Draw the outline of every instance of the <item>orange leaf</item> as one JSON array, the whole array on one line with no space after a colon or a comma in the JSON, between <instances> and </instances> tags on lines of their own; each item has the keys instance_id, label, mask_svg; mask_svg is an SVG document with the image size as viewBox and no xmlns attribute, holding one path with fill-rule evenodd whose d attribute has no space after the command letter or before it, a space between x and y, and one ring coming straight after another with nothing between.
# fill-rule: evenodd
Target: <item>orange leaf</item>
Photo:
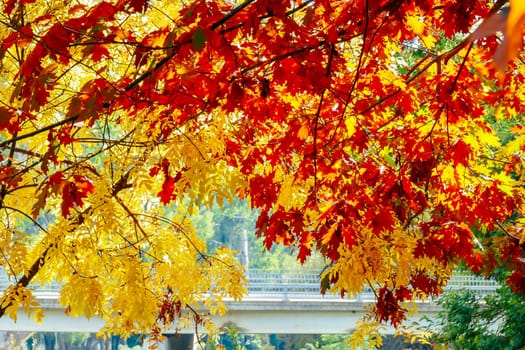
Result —
<instances>
[{"instance_id":1,"label":"orange leaf","mask_svg":"<svg viewBox=\"0 0 525 350\"><path fill-rule=\"evenodd\" d=\"M521 49L523 41L523 22L525 19L525 2L522 0L510 0L510 11L509 16L507 21L506 36L508 43L507 55L506 56L507 62L514 59L518 54Z\"/></svg>"},{"instance_id":2,"label":"orange leaf","mask_svg":"<svg viewBox=\"0 0 525 350\"><path fill-rule=\"evenodd\" d=\"M525 18L525 3L521 0L510 0L510 10L506 24L505 37L504 39L496 51L494 57L494 62L499 70L504 71L508 62L517 57L521 49L523 41L523 22Z\"/></svg>"},{"instance_id":3,"label":"orange leaf","mask_svg":"<svg viewBox=\"0 0 525 350\"><path fill-rule=\"evenodd\" d=\"M307 125L305 124L303 124L299 129L297 133L297 137L302 140L305 140L309 135L309 129Z\"/></svg>"}]
</instances>

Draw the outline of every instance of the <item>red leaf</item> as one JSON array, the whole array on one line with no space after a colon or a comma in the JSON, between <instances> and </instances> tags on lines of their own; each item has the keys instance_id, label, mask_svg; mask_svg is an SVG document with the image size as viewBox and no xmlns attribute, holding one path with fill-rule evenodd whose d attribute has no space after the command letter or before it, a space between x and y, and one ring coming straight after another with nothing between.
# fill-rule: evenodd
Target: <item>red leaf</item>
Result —
<instances>
[{"instance_id":1,"label":"red leaf","mask_svg":"<svg viewBox=\"0 0 525 350\"><path fill-rule=\"evenodd\" d=\"M14 9L15 5L17 2L17 0L9 0L5 2L4 13L9 14L7 15L11 14L12 10Z\"/></svg>"},{"instance_id":2,"label":"red leaf","mask_svg":"<svg viewBox=\"0 0 525 350\"><path fill-rule=\"evenodd\" d=\"M53 64L39 71L37 78L28 79L22 87L21 94L25 97L25 101L23 107L24 110L39 111L48 101L51 91L55 85L55 78L54 71L57 66Z\"/></svg>"},{"instance_id":3,"label":"red leaf","mask_svg":"<svg viewBox=\"0 0 525 350\"><path fill-rule=\"evenodd\" d=\"M32 28L28 25L24 26L25 27L20 28L19 41L18 39L17 45L20 49L21 48L25 47L32 42L33 36L33 32Z\"/></svg>"},{"instance_id":4,"label":"red leaf","mask_svg":"<svg viewBox=\"0 0 525 350\"><path fill-rule=\"evenodd\" d=\"M76 31L70 30L77 28L72 28L70 24L71 20L66 24L68 29L67 30L65 25L57 23L52 26L47 33L41 40L45 47L49 49L49 53L51 57L63 64L68 64L71 56L68 50L68 47L71 41L73 41L74 37L79 35Z\"/></svg>"},{"instance_id":5,"label":"red leaf","mask_svg":"<svg viewBox=\"0 0 525 350\"><path fill-rule=\"evenodd\" d=\"M411 198L413 194L412 185L412 183L405 175L401 176L401 179L403 191L404 191L408 198Z\"/></svg>"},{"instance_id":6,"label":"red leaf","mask_svg":"<svg viewBox=\"0 0 525 350\"><path fill-rule=\"evenodd\" d=\"M18 32L13 32L2 41L1 49L4 51L8 50L11 46L15 45L19 48L24 48L32 42L33 32L32 28L28 25L20 28Z\"/></svg>"},{"instance_id":7,"label":"red leaf","mask_svg":"<svg viewBox=\"0 0 525 350\"><path fill-rule=\"evenodd\" d=\"M187 171L189 168L184 167L173 176L169 175L169 162L167 159L163 159L161 164L157 165L150 170L150 175L153 176L157 174L158 172L157 168L161 168L164 174L165 178L162 187L161 191L159 191L157 195L161 199L161 203L166 205L170 203L170 201L174 200L178 197L175 192L175 185L178 180L182 177L183 172Z\"/></svg>"},{"instance_id":8,"label":"red leaf","mask_svg":"<svg viewBox=\"0 0 525 350\"><path fill-rule=\"evenodd\" d=\"M63 172L59 171L58 171L49 176L48 184L53 187L54 186L61 185L64 177Z\"/></svg>"},{"instance_id":9,"label":"red leaf","mask_svg":"<svg viewBox=\"0 0 525 350\"><path fill-rule=\"evenodd\" d=\"M129 0L131 1L126 1L130 9L135 12L139 12L144 13L146 10L149 4L149 0Z\"/></svg>"},{"instance_id":10,"label":"red leaf","mask_svg":"<svg viewBox=\"0 0 525 350\"><path fill-rule=\"evenodd\" d=\"M332 26L328 29L327 34L327 41L330 43L336 43L339 37L339 34L337 30L337 27L333 26Z\"/></svg>"},{"instance_id":11,"label":"red leaf","mask_svg":"<svg viewBox=\"0 0 525 350\"><path fill-rule=\"evenodd\" d=\"M73 181L67 181L64 185L62 189L62 202L61 206L62 214L66 218L69 214L71 209L76 206L81 207L83 204L83 199L90 193L94 191L94 187L90 180L84 176L78 175L73 175Z\"/></svg>"},{"instance_id":12,"label":"red leaf","mask_svg":"<svg viewBox=\"0 0 525 350\"><path fill-rule=\"evenodd\" d=\"M471 270L475 273L479 273L483 267L485 262L484 263L483 255L480 253L475 253L471 255L466 257L465 260Z\"/></svg>"},{"instance_id":13,"label":"red leaf","mask_svg":"<svg viewBox=\"0 0 525 350\"><path fill-rule=\"evenodd\" d=\"M97 44L98 45L94 45L88 50L91 55L93 61L96 62L100 62L104 57L108 58L112 57L108 49L103 45Z\"/></svg>"},{"instance_id":14,"label":"red leaf","mask_svg":"<svg viewBox=\"0 0 525 350\"><path fill-rule=\"evenodd\" d=\"M297 257L300 262L303 263L306 261L307 257L311 255L311 248L308 247L304 245L302 245L299 247L299 251Z\"/></svg>"},{"instance_id":15,"label":"red leaf","mask_svg":"<svg viewBox=\"0 0 525 350\"><path fill-rule=\"evenodd\" d=\"M162 190L156 194L160 197L161 203L166 205L169 204L172 199L174 199L175 179L174 177L167 175L164 182L162 186Z\"/></svg>"},{"instance_id":16,"label":"red leaf","mask_svg":"<svg viewBox=\"0 0 525 350\"><path fill-rule=\"evenodd\" d=\"M393 213L390 209L384 207L380 207L377 211L373 209L369 209L365 214L366 219L372 223L374 232L379 233L386 231L391 231L395 225L395 221Z\"/></svg>"},{"instance_id":17,"label":"red leaf","mask_svg":"<svg viewBox=\"0 0 525 350\"><path fill-rule=\"evenodd\" d=\"M97 20L97 23L101 19L105 19L110 20L114 19L114 16L122 6L123 5L119 4L116 6L110 3L103 1L96 6L90 11L89 16L89 17Z\"/></svg>"},{"instance_id":18,"label":"red leaf","mask_svg":"<svg viewBox=\"0 0 525 350\"><path fill-rule=\"evenodd\" d=\"M419 290L430 296L433 295L437 295L440 293L440 289L436 280L427 276L427 275L421 272L412 277L410 283L414 289Z\"/></svg>"},{"instance_id":19,"label":"red leaf","mask_svg":"<svg viewBox=\"0 0 525 350\"><path fill-rule=\"evenodd\" d=\"M455 145L450 148L450 154L456 167L459 164L466 165L464 166L468 165L470 157L471 157L472 150L470 146L461 140L458 140Z\"/></svg>"},{"instance_id":20,"label":"red leaf","mask_svg":"<svg viewBox=\"0 0 525 350\"><path fill-rule=\"evenodd\" d=\"M401 306L399 301L394 294L389 288L383 287L379 289L376 306L376 317L379 322L385 322L389 321L396 328L406 317L406 310Z\"/></svg>"},{"instance_id":21,"label":"red leaf","mask_svg":"<svg viewBox=\"0 0 525 350\"><path fill-rule=\"evenodd\" d=\"M1 166L0 169L0 184L4 184L11 188L15 188L22 179L21 172L16 168L12 166Z\"/></svg>"},{"instance_id":22,"label":"red leaf","mask_svg":"<svg viewBox=\"0 0 525 350\"><path fill-rule=\"evenodd\" d=\"M57 138L60 142L61 144L66 145L71 144L75 139L71 134L71 125L66 125L61 128L60 129L57 134Z\"/></svg>"},{"instance_id":23,"label":"red leaf","mask_svg":"<svg viewBox=\"0 0 525 350\"><path fill-rule=\"evenodd\" d=\"M1 47L3 51L6 51L17 42L18 34L18 32L13 32L5 38L2 42L2 43Z\"/></svg>"},{"instance_id":24,"label":"red leaf","mask_svg":"<svg viewBox=\"0 0 525 350\"><path fill-rule=\"evenodd\" d=\"M514 271L508 278L506 282L506 284L510 286L513 290L516 293L520 293L525 296L525 276L524 274L517 271Z\"/></svg>"},{"instance_id":25,"label":"red leaf","mask_svg":"<svg viewBox=\"0 0 525 350\"><path fill-rule=\"evenodd\" d=\"M12 134L17 131L19 130L18 119L16 114L13 110L0 106L0 130L2 130L6 129Z\"/></svg>"},{"instance_id":26,"label":"red leaf","mask_svg":"<svg viewBox=\"0 0 525 350\"><path fill-rule=\"evenodd\" d=\"M398 288L397 287L395 294L397 299L401 301L412 300L412 291L409 289L403 286L402 286Z\"/></svg>"},{"instance_id":27,"label":"red leaf","mask_svg":"<svg viewBox=\"0 0 525 350\"><path fill-rule=\"evenodd\" d=\"M31 212L32 217L34 218L38 217L39 213L45 206L48 197L50 193L55 194L60 193L60 192L64 177L62 172L59 171L49 176L47 183L43 183L40 187L40 190L37 197L37 202L33 206Z\"/></svg>"},{"instance_id":28,"label":"red leaf","mask_svg":"<svg viewBox=\"0 0 525 350\"><path fill-rule=\"evenodd\" d=\"M159 172L160 170L160 166L158 165L156 165L152 167L149 171L149 175L152 177L156 176Z\"/></svg>"},{"instance_id":29,"label":"red leaf","mask_svg":"<svg viewBox=\"0 0 525 350\"><path fill-rule=\"evenodd\" d=\"M42 58L47 54L47 51L43 45L39 43L35 47L31 53L26 57L26 59L20 68L20 75L26 78L30 78L33 74L38 75L42 68L41 63ZM26 95L21 97L27 97Z\"/></svg>"}]
</instances>

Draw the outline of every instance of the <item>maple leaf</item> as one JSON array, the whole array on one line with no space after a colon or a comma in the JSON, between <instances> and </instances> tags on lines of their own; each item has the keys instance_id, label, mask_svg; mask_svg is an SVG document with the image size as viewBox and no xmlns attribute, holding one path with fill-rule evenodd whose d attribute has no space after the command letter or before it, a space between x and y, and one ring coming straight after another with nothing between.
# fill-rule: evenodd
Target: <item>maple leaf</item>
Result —
<instances>
[{"instance_id":1,"label":"maple leaf","mask_svg":"<svg viewBox=\"0 0 525 350\"><path fill-rule=\"evenodd\" d=\"M8 130L12 135L15 131L19 130L18 125L18 121L17 123L18 118L15 112L7 108L0 106L0 130Z\"/></svg>"},{"instance_id":2,"label":"maple leaf","mask_svg":"<svg viewBox=\"0 0 525 350\"><path fill-rule=\"evenodd\" d=\"M62 127L58 132L56 137L63 145L67 145L72 143L75 139L71 136L71 129L72 129L70 125L69 125Z\"/></svg>"},{"instance_id":3,"label":"maple leaf","mask_svg":"<svg viewBox=\"0 0 525 350\"><path fill-rule=\"evenodd\" d=\"M28 46L32 42L33 36L33 31L31 26L27 25L17 31L12 33L3 40L1 46L4 51L7 51L11 46L15 45L20 48L24 48Z\"/></svg>"},{"instance_id":4,"label":"maple leaf","mask_svg":"<svg viewBox=\"0 0 525 350\"><path fill-rule=\"evenodd\" d=\"M477 274L481 271L485 263L483 259L483 254L479 253L475 253L470 256L465 257L465 261L469 266L472 271Z\"/></svg>"},{"instance_id":5,"label":"maple leaf","mask_svg":"<svg viewBox=\"0 0 525 350\"><path fill-rule=\"evenodd\" d=\"M27 57L23 64L21 65L19 73L22 77L28 78L33 75L38 75L42 68L41 63L42 58L47 54L47 50L45 48L42 44L37 44L35 47ZM29 97L25 95L21 97Z\"/></svg>"},{"instance_id":6,"label":"maple leaf","mask_svg":"<svg viewBox=\"0 0 525 350\"><path fill-rule=\"evenodd\" d=\"M43 183L39 186L39 191L36 197L37 201L33 205L31 209L31 214L33 218L37 218L41 211L45 207L48 197L52 194L59 194L61 190L64 179L64 174L61 170L57 172L52 174L48 178L47 182Z\"/></svg>"},{"instance_id":7,"label":"maple leaf","mask_svg":"<svg viewBox=\"0 0 525 350\"><path fill-rule=\"evenodd\" d=\"M393 292L389 288L383 287L379 289L378 294L376 306L377 314L376 318L380 322L390 322L395 328L404 320L406 316L406 312L400 304L399 300ZM400 295L403 295L402 291Z\"/></svg>"},{"instance_id":8,"label":"maple leaf","mask_svg":"<svg viewBox=\"0 0 525 350\"><path fill-rule=\"evenodd\" d=\"M19 170L14 167L10 166L0 166L0 183L5 184L9 187L16 188L21 181L22 181L22 177L20 172L19 171Z\"/></svg>"},{"instance_id":9,"label":"maple leaf","mask_svg":"<svg viewBox=\"0 0 525 350\"><path fill-rule=\"evenodd\" d=\"M299 251L297 255L297 259L302 263L304 263L309 256L310 256L312 252L311 248L308 247L304 245L302 245L299 247Z\"/></svg>"},{"instance_id":10,"label":"maple leaf","mask_svg":"<svg viewBox=\"0 0 525 350\"><path fill-rule=\"evenodd\" d=\"M104 57L109 58L111 57L111 54L109 50L103 45L94 45L89 49L89 53L91 54L93 61L98 62L100 62Z\"/></svg>"},{"instance_id":11,"label":"maple leaf","mask_svg":"<svg viewBox=\"0 0 525 350\"><path fill-rule=\"evenodd\" d=\"M450 154L456 167L458 164L467 165L469 162L469 158L471 157L472 151L469 145L462 141L463 140L459 140L451 147L450 152Z\"/></svg>"},{"instance_id":12,"label":"maple leaf","mask_svg":"<svg viewBox=\"0 0 525 350\"><path fill-rule=\"evenodd\" d=\"M86 198L88 194L94 191L94 187L91 181L87 178L83 176L79 175L73 175L72 177L73 181L68 181L63 184L62 189L62 199L61 210L63 217L67 218L71 210L75 207L82 207L84 198Z\"/></svg>"}]
</instances>

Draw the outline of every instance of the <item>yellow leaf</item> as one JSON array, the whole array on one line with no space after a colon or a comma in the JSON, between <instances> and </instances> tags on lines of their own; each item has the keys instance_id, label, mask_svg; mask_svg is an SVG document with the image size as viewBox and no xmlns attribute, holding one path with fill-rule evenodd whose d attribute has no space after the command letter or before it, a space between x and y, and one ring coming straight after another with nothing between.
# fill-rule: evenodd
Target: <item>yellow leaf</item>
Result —
<instances>
[{"instance_id":1,"label":"yellow leaf","mask_svg":"<svg viewBox=\"0 0 525 350\"><path fill-rule=\"evenodd\" d=\"M492 132L488 132L481 129L479 129L476 133L476 135L482 143L488 146L497 148L501 147L500 140L498 136L494 133Z\"/></svg>"},{"instance_id":2,"label":"yellow leaf","mask_svg":"<svg viewBox=\"0 0 525 350\"><path fill-rule=\"evenodd\" d=\"M347 134L349 137L353 135L356 131L357 122L354 116L350 116L345 118L345 125L347 130Z\"/></svg>"},{"instance_id":3,"label":"yellow leaf","mask_svg":"<svg viewBox=\"0 0 525 350\"><path fill-rule=\"evenodd\" d=\"M15 323L17 320L18 304L12 304L12 305L6 308L5 310L5 314L9 316Z\"/></svg>"},{"instance_id":4,"label":"yellow leaf","mask_svg":"<svg viewBox=\"0 0 525 350\"><path fill-rule=\"evenodd\" d=\"M413 32L419 35L421 35L423 33L424 29L424 23L421 21L419 16L408 16L406 20L407 21L407 25L411 28Z\"/></svg>"},{"instance_id":5,"label":"yellow leaf","mask_svg":"<svg viewBox=\"0 0 525 350\"><path fill-rule=\"evenodd\" d=\"M44 317L45 316L43 310L39 308L35 309L34 308L33 315L33 320L39 324L40 325L41 325Z\"/></svg>"},{"instance_id":6,"label":"yellow leaf","mask_svg":"<svg viewBox=\"0 0 525 350\"><path fill-rule=\"evenodd\" d=\"M427 48L433 48L437 40L437 38L431 35L423 35L422 34L421 39Z\"/></svg>"}]
</instances>

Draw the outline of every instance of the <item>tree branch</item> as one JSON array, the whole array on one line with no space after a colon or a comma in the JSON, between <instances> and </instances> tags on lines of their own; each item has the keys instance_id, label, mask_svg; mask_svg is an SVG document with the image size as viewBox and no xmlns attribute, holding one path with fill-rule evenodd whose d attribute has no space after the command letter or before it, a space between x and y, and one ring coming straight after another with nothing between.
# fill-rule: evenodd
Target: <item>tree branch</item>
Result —
<instances>
[{"instance_id":1,"label":"tree branch","mask_svg":"<svg viewBox=\"0 0 525 350\"><path fill-rule=\"evenodd\" d=\"M56 243L50 243L46 248L37 260L32 264L30 268L27 272L16 284L21 287L26 288L32 280L40 270L40 269L45 263L51 250L56 246ZM12 306L14 302L13 297L8 294L4 294L0 302L0 318L2 318L8 308Z\"/></svg>"}]
</instances>

